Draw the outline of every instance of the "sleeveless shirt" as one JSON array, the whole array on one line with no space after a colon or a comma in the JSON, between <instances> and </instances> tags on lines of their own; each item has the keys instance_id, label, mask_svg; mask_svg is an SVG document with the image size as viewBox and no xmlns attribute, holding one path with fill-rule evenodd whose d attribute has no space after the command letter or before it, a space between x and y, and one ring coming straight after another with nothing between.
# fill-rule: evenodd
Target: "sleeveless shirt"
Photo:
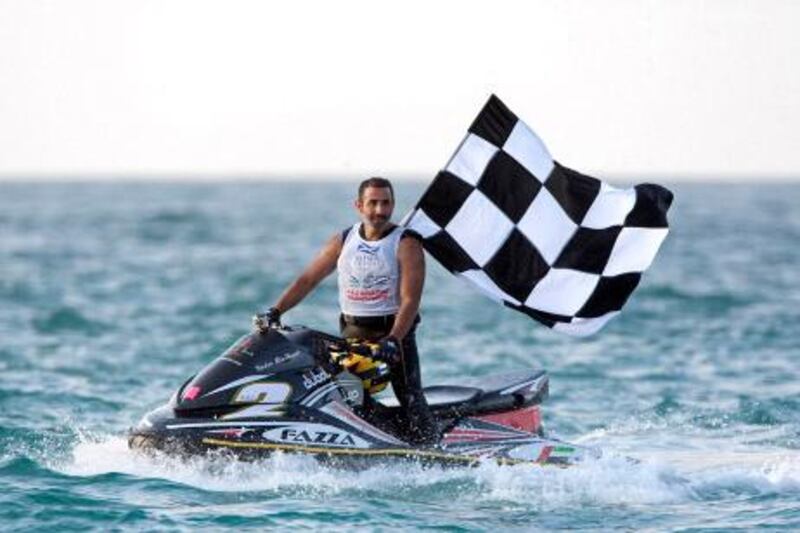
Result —
<instances>
[{"instance_id":1,"label":"sleeveless shirt","mask_svg":"<svg viewBox=\"0 0 800 533\"><path fill-rule=\"evenodd\" d=\"M405 230L401 227L397 226L381 239L374 241L369 241L362 238L359 231L361 224L357 223L346 233L339 258L337 262L339 295L339 300L342 313L355 316L381 316L395 314L399 308L399 278L400 274L397 256L398 246Z\"/></svg>"}]
</instances>

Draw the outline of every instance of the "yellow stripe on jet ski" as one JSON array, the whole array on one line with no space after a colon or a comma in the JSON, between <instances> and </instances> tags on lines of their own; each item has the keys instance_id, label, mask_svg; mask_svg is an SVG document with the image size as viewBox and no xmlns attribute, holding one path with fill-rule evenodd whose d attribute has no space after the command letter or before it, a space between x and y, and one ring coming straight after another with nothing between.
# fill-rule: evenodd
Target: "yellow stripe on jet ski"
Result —
<instances>
[{"instance_id":1,"label":"yellow stripe on jet ski","mask_svg":"<svg viewBox=\"0 0 800 533\"><path fill-rule=\"evenodd\" d=\"M202 439L203 444L245 449L266 449L293 452L299 452L330 455L403 457L410 458L428 458L464 464L468 466L476 465L481 462L481 458L462 456L423 450L397 448L377 449L337 449L288 444L278 444L262 442L249 442L229 441L221 439L206 438ZM548 465L529 460L515 459L498 457L494 460L501 465L533 464ZM565 465L551 465L555 466L567 466Z\"/></svg>"}]
</instances>

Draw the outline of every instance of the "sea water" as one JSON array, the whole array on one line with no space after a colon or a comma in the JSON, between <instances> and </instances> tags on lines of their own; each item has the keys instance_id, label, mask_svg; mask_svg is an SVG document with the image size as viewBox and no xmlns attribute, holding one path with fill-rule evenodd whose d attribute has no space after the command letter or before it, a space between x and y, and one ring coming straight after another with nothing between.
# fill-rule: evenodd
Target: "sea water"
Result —
<instances>
[{"instance_id":1,"label":"sea water","mask_svg":"<svg viewBox=\"0 0 800 533\"><path fill-rule=\"evenodd\" d=\"M672 232L623 313L597 335L582 340L565 337L484 299L430 260L419 337L425 383L437 383L540 364L551 371L551 395L543 413L548 431L564 439L603 448L605 458L568 469L486 464L464 470L385 465L358 472L331 471L307 457L280 455L255 463L240 463L223 456L187 460L141 456L127 449L125 433L147 411L164 402L185 379L249 329L250 315L269 306L329 236L356 221L352 205L355 183L98 183L0 184L0 530L196 530L225 528L382 530L439 528L443 530L662 529L800 529L800 186L753 183L673 185ZM337 311L333 278L284 320L335 332ZM422 183L398 183L398 216L410 207L425 187Z\"/></svg>"}]
</instances>

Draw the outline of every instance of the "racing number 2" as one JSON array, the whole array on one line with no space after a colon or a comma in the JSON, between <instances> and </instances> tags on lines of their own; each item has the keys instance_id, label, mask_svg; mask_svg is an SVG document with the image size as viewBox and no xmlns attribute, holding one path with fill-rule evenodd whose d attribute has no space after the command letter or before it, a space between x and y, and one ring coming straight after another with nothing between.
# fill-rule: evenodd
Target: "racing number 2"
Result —
<instances>
[{"instance_id":1,"label":"racing number 2","mask_svg":"<svg viewBox=\"0 0 800 533\"><path fill-rule=\"evenodd\" d=\"M239 390L233 400L234 403L257 404L246 407L223 417L227 419L278 416L282 414L281 408L284 403L291 393L292 387L288 383L276 382L260 382L246 385Z\"/></svg>"},{"instance_id":2,"label":"racing number 2","mask_svg":"<svg viewBox=\"0 0 800 533\"><path fill-rule=\"evenodd\" d=\"M290 385L286 383L276 382L260 382L247 385L241 388L238 392L233 401L237 403L279 404L283 404L289 396L292 389Z\"/></svg>"}]
</instances>

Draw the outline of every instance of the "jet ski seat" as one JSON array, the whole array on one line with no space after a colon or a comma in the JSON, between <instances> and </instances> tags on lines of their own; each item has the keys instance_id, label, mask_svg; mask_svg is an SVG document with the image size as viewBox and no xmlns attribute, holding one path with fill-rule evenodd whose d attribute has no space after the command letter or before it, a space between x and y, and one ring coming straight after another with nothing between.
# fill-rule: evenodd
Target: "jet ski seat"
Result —
<instances>
[{"instance_id":1,"label":"jet ski seat","mask_svg":"<svg viewBox=\"0 0 800 533\"><path fill-rule=\"evenodd\" d=\"M466 404L475 400L481 395L483 391L475 387L446 385L434 385L423 388L423 392L430 408L436 410L448 408ZM392 395L380 399L380 402L387 407L399 407L398 399Z\"/></svg>"},{"instance_id":2,"label":"jet ski seat","mask_svg":"<svg viewBox=\"0 0 800 533\"><path fill-rule=\"evenodd\" d=\"M424 387L423 391L431 411L440 416L455 416L476 415L506 410L542 402L548 395L548 379L545 371L538 369L532 369L488 377L460 380L465 385L436 385ZM378 400L384 406L394 409L399 408L399 401L392 395Z\"/></svg>"}]
</instances>

